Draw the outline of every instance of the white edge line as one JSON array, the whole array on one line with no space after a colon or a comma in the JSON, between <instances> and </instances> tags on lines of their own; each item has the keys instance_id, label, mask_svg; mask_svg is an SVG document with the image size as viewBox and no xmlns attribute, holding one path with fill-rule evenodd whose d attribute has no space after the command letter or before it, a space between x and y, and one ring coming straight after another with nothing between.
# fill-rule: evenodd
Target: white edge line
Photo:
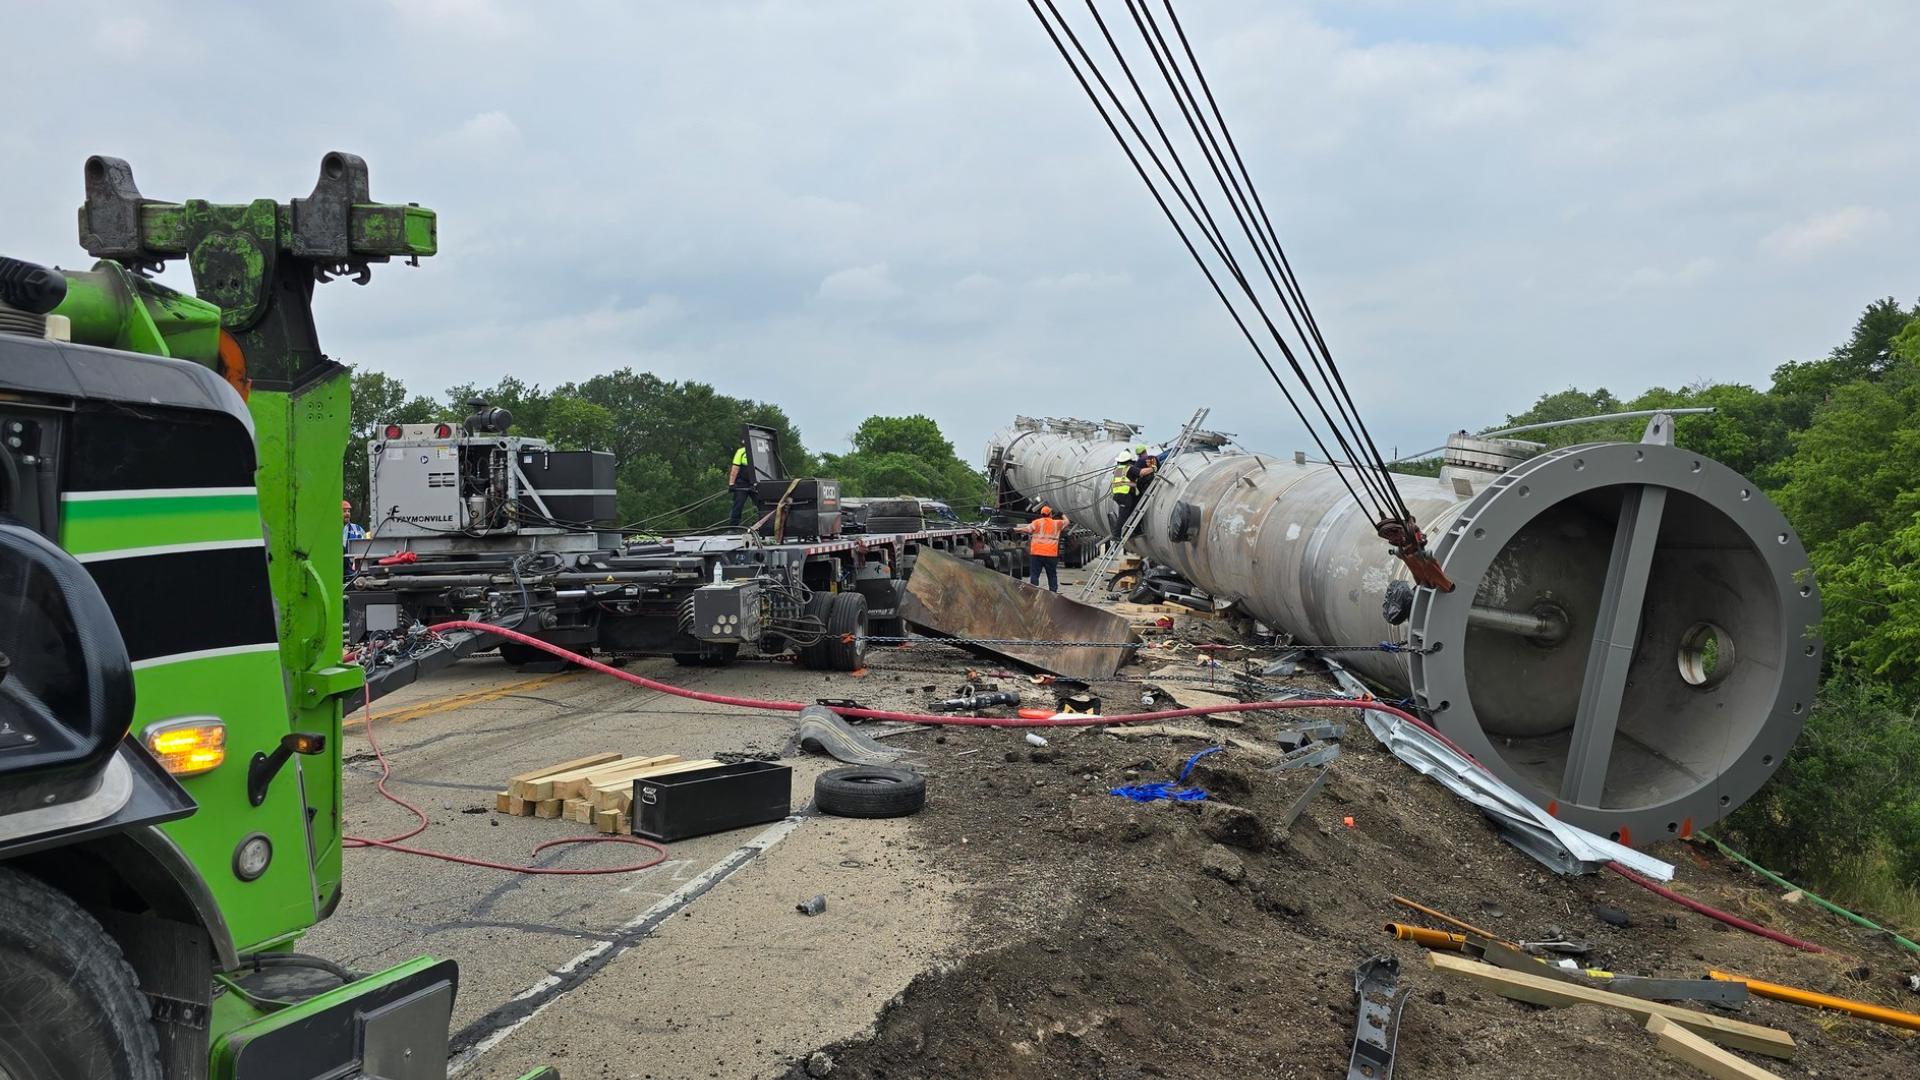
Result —
<instances>
[{"instance_id":1,"label":"white edge line","mask_svg":"<svg viewBox=\"0 0 1920 1080\"><path fill-rule=\"evenodd\" d=\"M154 657L133 662L130 667L136 671L158 666L211 658L260 652L277 651L279 647L277 641L225 647Z\"/></svg>"},{"instance_id":2,"label":"white edge line","mask_svg":"<svg viewBox=\"0 0 1920 1080\"><path fill-rule=\"evenodd\" d=\"M798 827L804 818L793 816L774 823L707 869L618 928L615 933L633 930L662 913L669 912L688 903L692 894L703 891L750 859L768 850ZM525 1016L487 1035L449 1064L449 1077L463 1072L482 1056L567 995L562 993L537 1006ZM601 940L573 957L553 972L514 996L510 1001L519 1001L542 993L562 981L560 977L615 947L616 940Z\"/></svg>"},{"instance_id":3,"label":"white edge line","mask_svg":"<svg viewBox=\"0 0 1920 1080\"><path fill-rule=\"evenodd\" d=\"M83 563L207 551L252 548L265 548L264 538L245 539L201 542L107 550L74 556L78 562Z\"/></svg>"},{"instance_id":4,"label":"white edge line","mask_svg":"<svg viewBox=\"0 0 1920 1080\"><path fill-rule=\"evenodd\" d=\"M200 488L172 488L130 489L80 492L67 492L62 495L62 501L67 502L186 497L257 495L257 487L204 487Z\"/></svg>"}]
</instances>

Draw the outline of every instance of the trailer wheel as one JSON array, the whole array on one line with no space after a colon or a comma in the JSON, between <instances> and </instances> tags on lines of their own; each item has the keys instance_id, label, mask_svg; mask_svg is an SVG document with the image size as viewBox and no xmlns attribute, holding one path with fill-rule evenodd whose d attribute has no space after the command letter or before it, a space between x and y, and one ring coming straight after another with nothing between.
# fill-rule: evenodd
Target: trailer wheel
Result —
<instances>
[{"instance_id":1,"label":"trailer wheel","mask_svg":"<svg viewBox=\"0 0 1920 1080\"><path fill-rule=\"evenodd\" d=\"M925 807L926 780L921 774L906 768L878 766L855 766L833 769L821 774L815 781L815 806L820 812L834 816L864 818L884 818L910 815Z\"/></svg>"},{"instance_id":2,"label":"trailer wheel","mask_svg":"<svg viewBox=\"0 0 1920 1080\"><path fill-rule=\"evenodd\" d=\"M31 876L0 867L0 989L0 1019L10 1031L0 1042L0 1076L37 1080L163 1080L151 1004L139 990L137 979L118 947L97 921L69 898Z\"/></svg>"},{"instance_id":3,"label":"trailer wheel","mask_svg":"<svg viewBox=\"0 0 1920 1080\"><path fill-rule=\"evenodd\" d=\"M819 641L801 650L800 657L803 666L817 670L853 671L863 666L869 632L868 601L856 591L826 595L824 622L828 630ZM815 604L821 600L822 596L815 596ZM809 613L814 614L814 607L810 604Z\"/></svg>"}]
</instances>

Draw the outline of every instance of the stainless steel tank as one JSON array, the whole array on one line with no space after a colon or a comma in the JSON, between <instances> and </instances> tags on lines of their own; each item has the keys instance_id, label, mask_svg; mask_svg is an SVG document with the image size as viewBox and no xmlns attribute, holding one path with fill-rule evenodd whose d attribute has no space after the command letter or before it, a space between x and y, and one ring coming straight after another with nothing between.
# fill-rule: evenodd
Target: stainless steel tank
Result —
<instances>
[{"instance_id":1,"label":"stainless steel tank","mask_svg":"<svg viewBox=\"0 0 1920 1080\"><path fill-rule=\"evenodd\" d=\"M1332 467L1211 447L1166 461L1143 502L1134 548L1213 595L1307 644L1349 645L1391 641L1409 651L1341 653L1340 660L1424 709L1440 729L1513 785L1565 819L1630 843L1689 833L1723 817L1750 797L1779 765L1797 737L1820 671L1819 602L1805 551L1782 515L1751 482L1711 460L1671 445L1671 419L1660 417L1639 444L1596 444L1537 453L1534 446L1457 437L1441 477L1395 476L1456 590L1415 589L1410 619L1390 625L1381 610L1390 585L1411 580ZM1024 420L995 434L988 447L989 468L1007 494L1045 499L1097 532L1112 532L1106 465L1134 441L1098 424Z\"/></svg>"}]
</instances>

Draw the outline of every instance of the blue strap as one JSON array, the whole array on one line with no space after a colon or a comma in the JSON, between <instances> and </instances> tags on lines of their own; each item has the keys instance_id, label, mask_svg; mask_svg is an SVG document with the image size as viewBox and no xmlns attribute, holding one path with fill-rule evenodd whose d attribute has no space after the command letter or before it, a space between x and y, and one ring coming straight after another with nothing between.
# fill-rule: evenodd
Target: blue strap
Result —
<instances>
[{"instance_id":1,"label":"blue strap","mask_svg":"<svg viewBox=\"0 0 1920 1080\"><path fill-rule=\"evenodd\" d=\"M1205 800L1209 797L1205 790L1197 787L1178 787L1185 783L1196 763L1202 758L1225 749L1221 746L1212 746L1198 752L1188 759L1181 770L1177 781L1156 781L1110 788L1110 794L1138 802L1151 802L1163 800L1184 802Z\"/></svg>"}]
</instances>

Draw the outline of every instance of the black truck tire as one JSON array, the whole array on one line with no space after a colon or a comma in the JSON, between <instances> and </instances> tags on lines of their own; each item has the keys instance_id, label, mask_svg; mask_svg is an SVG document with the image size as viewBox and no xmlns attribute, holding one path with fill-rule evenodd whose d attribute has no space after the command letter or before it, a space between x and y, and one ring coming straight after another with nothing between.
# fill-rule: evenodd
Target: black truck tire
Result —
<instances>
[{"instance_id":1,"label":"black truck tire","mask_svg":"<svg viewBox=\"0 0 1920 1080\"><path fill-rule=\"evenodd\" d=\"M801 650L800 659L803 666L815 670L852 671L863 667L869 632L868 604L865 598L856 592L816 595L807 612L815 615L815 607L825 596L826 602L824 619L827 631L819 641Z\"/></svg>"},{"instance_id":2,"label":"black truck tire","mask_svg":"<svg viewBox=\"0 0 1920 1080\"><path fill-rule=\"evenodd\" d=\"M815 806L820 812L834 816L864 818L886 818L910 815L925 807L926 783L924 776L910 769L884 766L853 766L830 770L820 775L815 782Z\"/></svg>"},{"instance_id":3,"label":"black truck tire","mask_svg":"<svg viewBox=\"0 0 1920 1080\"><path fill-rule=\"evenodd\" d=\"M0 866L0 1027L8 1032L0 1041L0 1074L24 1080L163 1080L151 1003L140 991L137 979L117 945L96 920L70 899L35 878Z\"/></svg>"}]
</instances>

